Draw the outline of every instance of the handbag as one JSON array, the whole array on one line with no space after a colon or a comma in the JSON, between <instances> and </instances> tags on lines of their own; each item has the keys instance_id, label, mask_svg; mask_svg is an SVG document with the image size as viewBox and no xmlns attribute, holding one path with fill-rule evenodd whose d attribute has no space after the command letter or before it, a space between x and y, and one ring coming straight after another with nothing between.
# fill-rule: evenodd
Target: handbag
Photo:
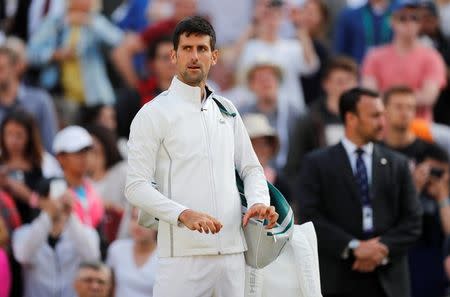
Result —
<instances>
[{"instance_id":1,"label":"handbag","mask_svg":"<svg viewBox=\"0 0 450 297\"><path fill-rule=\"evenodd\" d=\"M279 214L275 227L269 229L265 229L267 222L252 218L244 228L244 234L247 245L247 250L244 254L247 265L254 268L259 269L263 268L273 262L280 254L288 241L292 238L294 222L294 218L292 209L287 201L280 191L273 185L269 182L267 182L270 198L270 205L275 207L275 211ZM236 183L240 195L242 212L243 216L247 210L247 201L245 197L245 193L244 184L237 171L235 171ZM236 116L236 112L230 112L217 98L212 98L218 106L221 113L232 118Z\"/></svg>"}]
</instances>

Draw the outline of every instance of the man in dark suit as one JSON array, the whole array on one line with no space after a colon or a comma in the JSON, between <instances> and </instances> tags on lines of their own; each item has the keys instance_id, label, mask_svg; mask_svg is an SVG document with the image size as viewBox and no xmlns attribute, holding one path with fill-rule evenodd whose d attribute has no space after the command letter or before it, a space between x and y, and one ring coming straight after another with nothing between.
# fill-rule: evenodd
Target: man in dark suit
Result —
<instances>
[{"instance_id":1,"label":"man in dark suit","mask_svg":"<svg viewBox=\"0 0 450 297\"><path fill-rule=\"evenodd\" d=\"M378 94L362 88L355 88L343 94L340 100L339 108L345 127L345 135L341 142L337 145L313 152L305 157L300 175L299 200L299 222L313 221L317 232L322 289L325 297L410 297L410 287L408 275L407 250L419 237L421 229L421 208L409 170L408 161L396 153L373 143L381 138L384 122L384 105Z\"/></svg>"}]
</instances>

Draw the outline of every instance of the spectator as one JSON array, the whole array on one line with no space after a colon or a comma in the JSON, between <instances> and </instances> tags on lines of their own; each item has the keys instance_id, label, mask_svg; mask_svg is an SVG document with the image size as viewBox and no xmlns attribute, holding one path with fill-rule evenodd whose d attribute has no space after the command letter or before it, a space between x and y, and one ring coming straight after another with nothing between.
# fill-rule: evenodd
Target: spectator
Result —
<instances>
[{"instance_id":1,"label":"spectator","mask_svg":"<svg viewBox=\"0 0 450 297\"><path fill-rule=\"evenodd\" d=\"M450 38L450 1L448 0L438 0L436 1L439 7L440 21L441 27L443 30L444 35L448 38Z\"/></svg>"},{"instance_id":2,"label":"spectator","mask_svg":"<svg viewBox=\"0 0 450 297\"><path fill-rule=\"evenodd\" d=\"M450 94L450 41L444 35L440 27L438 13L436 5L433 2L429 1L422 4L421 13L421 40L427 44L432 46L440 53L444 60L446 65L447 73L446 79L447 85L441 92L438 97L436 104L434 107L434 120L437 122L450 125L450 120L448 116L450 112L450 104L448 101Z\"/></svg>"},{"instance_id":3,"label":"spectator","mask_svg":"<svg viewBox=\"0 0 450 297\"><path fill-rule=\"evenodd\" d=\"M408 87L397 86L390 89L384 94L384 98L386 121L383 143L389 148L399 152L408 157L414 164L417 162L417 158L423 154L431 145L430 142L422 140L416 136L411 128L414 121L416 106L416 98L413 90Z\"/></svg>"},{"instance_id":4,"label":"spectator","mask_svg":"<svg viewBox=\"0 0 450 297\"><path fill-rule=\"evenodd\" d=\"M130 218L130 214L124 212L127 207L126 199L124 195L124 190L126 182L126 163L122 158L118 149L114 133L106 128L101 126L91 126L87 129L91 136L93 141L92 149L89 152L88 171L88 175L91 179L95 190L103 198L103 202L105 209L105 234L108 242L112 242L118 235L119 227L124 224L128 225ZM124 232L127 227L123 226L119 228Z\"/></svg>"},{"instance_id":5,"label":"spectator","mask_svg":"<svg viewBox=\"0 0 450 297\"><path fill-rule=\"evenodd\" d=\"M299 214L300 222L312 221L316 229L318 241L322 289L324 296L388 296L405 297L410 296L406 255L408 248L414 244L420 234L421 209L410 173L407 160L399 155L374 143L381 138L383 129L383 103L378 94L366 89L356 88L343 93L339 105L340 114L344 122L345 136L339 144L308 154L303 162L299 182Z\"/></svg>"},{"instance_id":6,"label":"spectator","mask_svg":"<svg viewBox=\"0 0 450 297\"><path fill-rule=\"evenodd\" d=\"M104 104L100 104L92 106L85 106L80 109L79 115L80 119L79 121L81 126L99 125L108 129L112 132L115 133L117 129L117 125L116 112L113 106Z\"/></svg>"},{"instance_id":7,"label":"spectator","mask_svg":"<svg viewBox=\"0 0 450 297\"><path fill-rule=\"evenodd\" d=\"M76 296L72 285L78 266L82 261L99 259L99 239L94 229L81 223L80 219L73 213L73 195L68 190L60 197L49 197L49 184L42 187L39 200L40 214L31 224L24 225L15 231L13 235L13 250L15 258L21 263L24 275L24 297L32 296L41 297L60 295L69 297Z\"/></svg>"},{"instance_id":8,"label":"spectator","mask_svg":"<svg viewBox=\"0 0 450 297\"><path fill-rule=\"evenodd\" d=\"M14 199L17 208L24 223L30 223L34 218L36 214L35 204L33 191L37 190L39 184L43 178L44 153L39 134L34 120L30 114L19 110L11 113L5 118L0 128L0 149L2 153L0 155L0 164L3 166L1 175L2 185L6 190Z\"/></svg>"},{"instance_id":9,"label":"spectator","mask_svg":"<svg viewBox=\"0 0 450 297\"><path fill-rule=\"evenodd\" d=\"M242 106L239 110L241 114L254 113L263 113L268 119L270 124L277 132L280 138L280 151L274 160L275 168L278 170L283 168L285 164L289 145L289 141L293 127L298 119L298 114L291 109L287 110L287 107L281 104L283 95L280 91L280 86L283 82L282 70L279 66L268 62L257 62L249 67L247 75L248 88L252 91L257 101Z\"/></svg>"},{"instance_id":10,"label":"spectator","mask_svg":"<svg viewBox=\"0 0 450 297\"><path fill-rule=\"evenodd\" d=\"M115 283L115 296L153 297L153 287L157 270L156 239L156 231L138 225L138 213L137 209L133 209L132 214L132 218L129 226L130 230L131 238L117 240L110 245L108 252L107 263L114 271Z\"/></svg>"},{"instance_id":11,"label":"spectator","mask_svg":"<svg viewBox=\"0 0 450 297\"><path fill-rule=\"evenodd\" d=\"M335 26L335 32L334 49L337 54L344 55L354 58L360 64L370 48L382 45L390 42L392 35L392 30L390 26L390 18L391 12L389 0L369 0L365 5L355 8L346 8L340 15Z\"/></svg>"},{"instance_id":12,"label":"spectator","mask_svg":"<svg viewBox=\"0 0 450 297\"><path fill-rule=\"evenodd\" d=\"M416 183L416 187L420 193L420 199L424 210L423 217L422 234L419 240L409 253L412 294L413 297L439 297L444 296L448 283L444 270L444 259L442 251L446 237L450 235L449 165L449 157L445 151L435 145L430 145L417 159L417 165L414 174Z\"/></svg>"},{"instance_id":13,"label":"spectator","mask_svg":"<svg viewBox=\"0 0 450 297\"><path fill-rule=\"evenodd\" d=\"M88 161L88 152L93 146L92 138L86 130L78 126L69 126L60 131L56 136L53 146L56 156L63 170L65 179L69 187L70 191L76 198L74 204L74 210L83 224L84 223L97 229L103 218L104 210L102 200L94 189L92 182L87 179Z\"/></svg>"},{"instance_id":14,"label":"spectator","mask_svg":"<svg viewBox=\"0 0 450 297\"><path fill-rule=\"evenodd\" d=\"M318 70L320 63L315 51L310 37L305 28L297 27L297 39L281 39L279 35L279 30L283 13L282 2L277 0L269 1L259 0L257 5L260 6L255 13L257 17L252 29L245 33L236 46L234 55L236 55L235 65L237 70L237 74L241 76L241 83L245 81L244 76L249 67L259 61L263 60L270 61L275 64L280 65L283 73L283 80L280 97L284 99L280 103L280 107L285 110L290 110L298 114L305 111L305 101L301 85L298 80L299 74L310 75L314 73ZM250 38L253 30L256 33L254 38Z\"/></svg>"},{"instance_id":15,"label":"spectator","mask_svg":"<svg viewBox=\"0 0 450 297\"><path fill-rule=\"evenodd\" d=\"M249 135L254 150L264 170L265 176L268 181L277 187L288 201L289 203L293 203L289 186L279 173L270 165L270 161L276 156L280 146L280 141L276 130L271 126L267 117L262 114L252 113L254 114L248 114L243 116L243 121Z\"/></svg>"},{"instance_id":16,"label":"spectator","mask_svg":"<svg viewBox=\"0 0 450 297\"><path fill-rule=\"evenodd\" d=\"M292 18L297 27L301 27L305 28L313 43L314 48L320 61L320 69L314 74L300 77L302 87L304 94L305 102L308 106L322 95L321 80L328 61L330 54L325 43L325 37L329 20L329 12L327 6L323 0L307 0L299 7L292 10Z\"/></svg>"},{"instance_id":17,"label":"spectator","mask_svg":"<svg viewBox=\"0 0 450 297\"><path fill-rule=\"evenodd\" d=\"M124 0L120 6L114 11L111 17L115 24L122 30L131 32L138 33L142 32L149 24L148 15L148 9L150 8L150 4L154 1L144 0ZM141 54L135 56L133 60L133 65L139 77L143 77L147 74L145 64L145 55L141 53Z\"/></svg>"},{"instance_id":18,"label":"spectator","mask_svg":"<svg viewBox=\"0 0 450 297\"><path fill-rule=\"evenodd\" d=\"M91 105L99 103L114 103L115 99L112 87L107 75L100 46L104 44L114 47L111 56L116 64L122 58L115 49L122 42L123 33L105 18L94 10L96 1L92 0L69 0L64 17L48 17L30 40L28 47L28 57L31 64L35 66L40 66L44 68L41 77L41 84L48 89L55 88L58 83L62 88L64 97L76 106L80 104Z\"/></svg>"},{"instance_id":19,"label":"spectator","mask_svg":"<svg viewBox=\"0 0 450 297\"><path fill-rule=\"evenodd\" d=\"M20 83L18 73L16 73L17 54L6 47L0 47L0 122L13 110L21 108L31 113L35 118L42 136L43 142L46 149L51 153L51 144L56 133L57 129L57 124L55 111L52 100L48 94L41 90L26 86Z\"/></svg>"},{"instance_id":20,"label":"spectator","mask_svg":"<svg viewBox=\"0 0 450 297\"><path fill-rule=\"evenodd\" d=\"M9 240L9 232L5 222L0 215L0 279L2 280L2 284L0 287L0 297L8 297L10 293L12 282L11 272L9 262L7 251L8 244Z\"/></svg>"},{"instance_id":21,"label":"spectator","mask_svg":"<svg viewBox=\"0 0 450 297\"><path fill-rule=\"evenodd\" d=\"M83 262L79 267L74 283L74 287L76 292L76 297L107 297L111 296L112 278L111 272L110 268L103 264L96 262Z\"/></svg>"},{"instance_id":22,"label":"spectator","mask_svg":"<svg viewBox=\"0 0 450 297\"><path fill-rule=\"evenodd\" d=\"M147 27L141 34L132 36L126 39L123 45L119 49L118 55L123 57L119 66L129 87L134 89L138 89L140 79L133 68L132 64L133 56L138 53L145 51L146 48L152 44L158 39L165 36L171 36L178 22L184 18L190 16L195 15L197 11L197 0L174 0L173 6L174 4L173 16L154 23Z\"/></svg>"},{"instance_id":23,"label":"spectator","mask_svg":"<svg viewBox=\"0 0 450 297\"><path fill-rule=\"evenodd\" d=\"M343 93L357 85L358 73L358 67L356 63L353 59L344 57L337 57L329 62L322 78L322 87L325 93L324 97L317 99L312 105L308 114L304 116L297 122L292 135L285 169L285 173L292 184L296 183L296 178L298 175L304 155L313 150L321 147L333 145L339 142L344 134L344 127L339 116L339 101L340 97Z\"/></svg>"},{"instance_id":24,"label":"spectator","mask_svg":"<svg viewBox=\"0 0 450 297\"><path fill-rule=\"evenodd\" d=\"M173 47L171 38L168 36L164 36L150 45L147 56L147 67L150 71L149 79L139 81L138 89L141 96L141 106L148 102L168 88L174 75L176 74L176 67L171 61L171 51Z\"/></svg>"},{"instance_id":25,"label":"spectator","mask_svg":"<svg viewBox=\"0 0 450 297\"><path fill-rule=\"evenodd\" d=\"M362 82L364 86L384 92L390 87L398 85L407 85L415 91L417 100L417 116L428 120L432 120L432 110L440 90L445 84L446 78L445 65L443 60L437 51L427 46L420 44L418 35L420 30L419 17L419 7L418 2L411 0L403 0L394 4L392 12L392 26L394 33L393 41L389 44L375 49L368 54L364 61L362 71Z\"/></svg>"},{"instance_id":26,"label":"spectator","mask_svg":"<svg viewBox=\"0 0 450 297\"><path fill-rule=\"evenodd\" d=\"M199 14L207 18L211 22L217 33L217 44L218 48L221 48L230 46L238 39L240 35L246 28L251 21L254 1L250 0L241 0L217 1L199 0L198 6ZM230 24L234 24L231 27Z\"/></svg>"},{"instance_id":27,"label":"spectator","mask_svg":"<svg viewBox=\"0 0 450 297\"><path fill-rule=\"evenodd\" d=\"M11 31L12 35L19 37L23 40L27 41L28 39L42 23L46 16L61 16L64 11L65 5L64 1L56 0L30 0L26 1L17 1L15 9ZM4 1L7 2L15 2L13 1Z\"/></svg>"}]
</instances>

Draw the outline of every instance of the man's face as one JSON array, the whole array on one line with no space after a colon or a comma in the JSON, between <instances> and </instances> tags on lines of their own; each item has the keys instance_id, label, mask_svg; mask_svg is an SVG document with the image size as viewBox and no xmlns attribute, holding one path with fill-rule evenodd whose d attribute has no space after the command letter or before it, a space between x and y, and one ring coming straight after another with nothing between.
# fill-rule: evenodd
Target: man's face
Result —
<instances>
[{"instance_id":1,"label":"man's face","mask_svg":"<svg viewBox=\"0 0 450 297\"><path fill-rule=\"evenodd\" d=\"M420 30L420 19L419 10L415 8L404 8L394 13L392 17L392 26L395 36L402 38L413 39L417 38Z\"/></svg>"},{"instance_id":2,"label":"man's face","mask_svg":"<svg viewBox=\"0 0 450 297\"><path fill-rule=\"evenodd\" d=\"M406 132L409 128L411 123L415 117L416 107L416 100L414 94L393 94L389 99L386 105L386 122L389 127L394 130Z\"/></svg>"},{"instance_id":3,"label":"man's face","mask_svg":"<svg viewBox=\"0 0 450 297\"><path fill-rule=\"evenodd\" d=\"M179 41L178 48L172 51L172 62L176 65L178 78L185 83L191 86L198 86L203 82L205 82L211 66L216 64L218 55L218 50L212 50L210 44L210 36L206 35L202 35L190 34L188 37L186 34L182 34Z\"/></svg>"},{"instance_id":4,"label":"man's face","mask_svg":"<svg viewBox=\"0 0 450 297\"><path fill-rule=\"evenodd\" d=\"M171 63L171 52L173 48L173 44L170 41L166 42L160 43L156 50L156 52L153 62L152 60L152 65L153 71L159 79L168 80L172 78L176 73L177 69L173 63Z\"/></svg>"},{"instance_id":5,"label":"man's face","mask_svg":"<svg viewBox=\"0 0 450 297\"><path fill-rule=\"evenodd\" d=\"M331 97L338 98L345 92L357 86L357 79L356 75L348 71L346 71L339 69L330 72L327 78L323 82L323 87L327 95Z\"/></svg>"},{"instance_id":6,"label":"man's face","mask_svg":"<svg viewBox=\"0 0 450 297\"><path fill-rule=\"evenodd\" d=\"M271 98L276 99L278 94L279 84L278 78L276 73L274 69L270 67L260 67L254 70L250 78L249 83L250 88L255 94L258 99L265 98Z\"/></svg>"},{"instance_id":7,"label":"man's face","mask_svg":"<svg viewBox=\"0 0 450 297\"><path fill-rule=\"evenodd\" d=\"M381 98L374 98L363 96L357 105L357 113L354 117L354 124L353 128L358 136L366 142L369 142L381 140L384 126L384 107Z\"/></svg>"},{"instance_id":8,"label":"man's face","mask_svg":"<svg viewBox=\"0 0 450 297\"><path fill-rule=\"evenodd\" d=\"M86 13L89 13L93 8L95 3L94 0L71 0L70 6L69 6L71 10L78 11Z\"/></svg>"},{"instance_id":9,"label":"man's face","mask_svg":"<svg viewBox=\"0 0 450 297\"><path fill-rule=\"evenodd\" d=\"M0 54L0 91L4 91L7 90L12 82L13 78L15 74L13 70L14 69L9 59L6 55L2 54Z\"/></svg>"},{"instance_id":10,"label":"man's face","mask_svg":"<svg viewBox=\"0 0 450 297\"><path fill-rule=\"evenodd\" d=\"M105 297L109 295L110 287L111 285L110 280L110 276L109 272L104 269L97 270L89 268L82 268L79 273L74 285L78 297Z\"/></svg>"},{"instance_id":11,"label":"man's face","mask_svg":"<svg viewBox=\"0 0 450 297\"><path fill-rule=\"evenodd\" d=\"M66 153L58 154L57 158L61 165L64 171L72 175L79 176L83 176L87 174L88 168L88 153L89 149L84 149L80 151L75 153Z\"/></svg>"},{"instance_id":12,"label":"man's face","mask_svg":"<svg viewBox=\"0 0 450 297\"><path fill-rule=\"evenodd\" d=\"M431 35L436 33L440 26L438 17L436 16L427 9L423 8L424 9L420 9L420 30L423 34L427 34Z\"/></svg>"}]
</instances>

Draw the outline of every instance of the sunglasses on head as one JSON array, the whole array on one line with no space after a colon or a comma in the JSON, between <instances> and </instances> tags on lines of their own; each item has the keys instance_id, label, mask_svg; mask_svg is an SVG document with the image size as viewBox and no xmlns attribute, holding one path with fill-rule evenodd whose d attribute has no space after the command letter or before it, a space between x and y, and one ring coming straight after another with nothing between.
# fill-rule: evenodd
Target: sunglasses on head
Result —
<instances>
[{"instance_id":1,"label":"sunglasses on head","mask_svg":"<svg viewBox=\"0 0 450 297\"><path fill-rule=\"evenodd\" d=\"M419 22L420 18L417 14L414 14L410 13L412 14L401 14L396 16L396 19L401 22L404 23L408 21L415 22Z\"/></svg>"}]
</instances>

